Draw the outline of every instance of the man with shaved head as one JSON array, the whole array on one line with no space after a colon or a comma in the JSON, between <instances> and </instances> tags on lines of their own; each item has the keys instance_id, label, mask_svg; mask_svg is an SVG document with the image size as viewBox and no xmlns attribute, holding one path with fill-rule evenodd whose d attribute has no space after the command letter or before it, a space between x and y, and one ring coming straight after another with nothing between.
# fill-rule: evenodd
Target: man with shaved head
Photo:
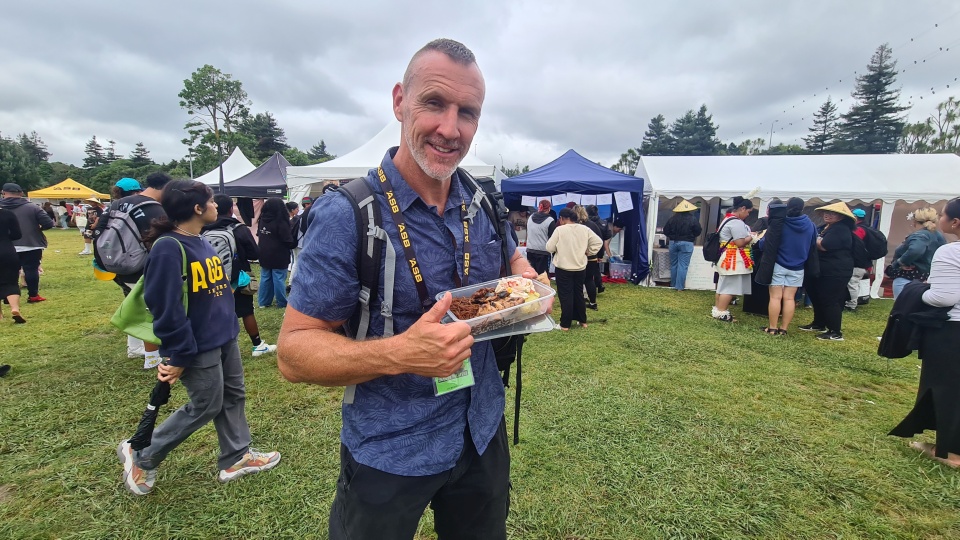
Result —
<instances>
[{"instance_id":1,"label":"man with shaved head","mask_svg":"<svg viewBox=\"0 0 960 540\"><path fill-rule=\"evenodd\" d=\"M379 167L362 179L373 191L383 222L382 226L397 255L391 274L392 303L385 301L385 255L380 259L379 286L370 292L368 330L358 336L361 289L358 260L360 238L353 207L343 190L326 194L318 200L307 231L279 340L278 363L281 373L292 382L346 387L342 409L341 469L330 517L329 536L333 539L412 539L428 503L434 511L435 528L440 538L504 539L509 501L509 455L504 418L504 390L490 342L475 343L467 323L440 324L452 301L446 290L499 278L505 241L512 272L532 279L537 273L519 253L512 238L501 239L487 214L481 210L469 221L463 209L472 202L471 186L456 168L469 150L478 126L485 93L484 80L471 50L456 41L438 38L416 52L392 94L393 112L402 125L400 146L388 149ZM437 381L470 372L474 381L447 393L438 392Z\"/></svg>"}]
</instances>

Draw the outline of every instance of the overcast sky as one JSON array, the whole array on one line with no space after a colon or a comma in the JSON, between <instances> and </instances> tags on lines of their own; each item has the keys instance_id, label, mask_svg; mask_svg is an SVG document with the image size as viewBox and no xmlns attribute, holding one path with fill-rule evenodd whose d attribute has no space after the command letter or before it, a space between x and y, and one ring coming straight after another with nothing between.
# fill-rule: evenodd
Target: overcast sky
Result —
<instances>
[{"instance_id":1,"label":"overcast sky","mask_svg":"<svg viewBox=\"0 0 960 540\"><path fill-rule=\"evenodd\" d=\"M211 64L241 81L252 102L252 112L271 111L286 132L288 143L305 151L322 138L331 153L343 155L367 141L392 118L390 94L413 52L432 38L449 36L473 49L486 80L487 92L474 151L490 164L541 166L570 148L609 167L625 149L639 145L650 118L662 113L669 121L705 102L724 142L774 135L773 143L801 143L813 113L829 93L847 111L856 71L861 73L879 44L889 42L899 63L903 105L912 102L911 120L923 119L960 84L960 5L954 0L900 0L679 2L526 0L375 2L246 1L134 2L51 0L9 3L0 21L0 131L5 137L37 130L53 154L52 160L81 164L84 144L93 136L117 141L117 152L127 154L142 140L157 162L185 156L183 124L190 118L177 104L183 81L202 64Z\"/></svg>"}]
</instances>

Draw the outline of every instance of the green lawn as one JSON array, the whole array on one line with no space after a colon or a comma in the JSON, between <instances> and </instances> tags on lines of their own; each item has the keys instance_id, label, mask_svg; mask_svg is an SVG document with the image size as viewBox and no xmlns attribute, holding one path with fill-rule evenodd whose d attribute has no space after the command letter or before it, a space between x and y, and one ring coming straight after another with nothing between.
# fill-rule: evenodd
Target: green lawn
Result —
<instances>
[{"instance_id":1,"label":"green lawn","mask_svg":"<svg viewBox=\"0 0 960 540\"><path fill-rule=\"evenodd\" d=\"M889 362L874 353L890 302L874 302L845 319L845 343L823 343L798 330L781 339L757 331L763 320L748 315L732 326L711 321L712 293L647 289L612 285L600 297L600 312L589 315L607 319L584 330L534 335L526 345L521 443L513 449L513 497L508 526L511 539L741 538L960 538L960 474L918 456L905 441L885 435L913 405L919 371L916 357ZM215 481L216 438L212 426L205 427L174 452L161 468L155 492L137 499L124 491L114 450L118 441L132 433L154 380L125 354L125 338L107 322L122 296L114 283L94 281L77 232L51 231L40 292L49 301L22 307L29 324L13 326L8 313L0 325L0 362L14 365L12 373L0 381L0 538L324 538L337 474L340 390L289 384L279 376L274 357L250 358L247 336L241 338L247 377L247 413L257 446L283 452L283 463L275 470L222 486ZM275 343L282 315L277 309L257 310L264 338ZM421 525L421 538L434 538L429 513ZM170 405L182 405L186 394L178 384ZM800 310L794 326L810 322L810 310ZM508 429L512 430L512 405L508 405Z\"/></svg>"}]
</instances>

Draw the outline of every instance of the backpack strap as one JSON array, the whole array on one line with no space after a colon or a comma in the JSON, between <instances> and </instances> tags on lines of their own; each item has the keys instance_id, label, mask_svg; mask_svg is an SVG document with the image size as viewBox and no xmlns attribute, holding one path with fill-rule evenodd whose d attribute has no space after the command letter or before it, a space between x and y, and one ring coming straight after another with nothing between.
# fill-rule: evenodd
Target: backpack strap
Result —
<instances>
[{"instance_id":1,"label":"backpack strap","mask_svg":"<svg viewBox=\"0 0 960 540\"><path fill-rule=\"evenodd\" d=\"M498 237L501 241L502 264L500 273L502 277L512 275L505 226L508 210L503 201L503 195L497 189L493 179L478 180L462 168L458 168L457 173L461 180L473 197L467 212L467 218L471 223L478 210L482 208L486 213L496 231Z\"/></svg>"},{"instance_id":2,"label":"backpack strap","mask_svg":"<svg viewBox=\"0 0 960 540\"><path fill-rule=\"evenodd\" d=\"M187 262L187 257L183 245L180 241L172 237L166 236L156 240L155 244L165 238L169 238L177 243L181 252L182 262L182 301L185 314L188 309L188 287L187 283L188 279Z\"/></svg>"}]
</instances>

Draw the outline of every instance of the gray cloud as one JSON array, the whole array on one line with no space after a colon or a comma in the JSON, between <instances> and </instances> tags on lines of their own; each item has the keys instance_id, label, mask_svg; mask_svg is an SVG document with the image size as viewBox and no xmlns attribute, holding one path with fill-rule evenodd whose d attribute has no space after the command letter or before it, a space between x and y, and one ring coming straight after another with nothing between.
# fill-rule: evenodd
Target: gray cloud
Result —
<instances>
[{"instance_id":1,"label":"gray cloud","mask_svg":"<svg viewBox=\"0 0 960 540\"><path fill-rule=\"evenodd\" d=\"M876 46L889 41L900 64L904 104L914 95L911 119L922 119L951 91L944 86L960 75L960 43L952 51L937 51L956 39L960 25L954 2L936 0L919 4L889 1L779 3L756 0L733 4L699 1L669 3L502 0L457 3L428 0L414 4L386 2L308 3L291 0L266 4L246 0L227 3L177 1L133 6L119 2L81 3L57 0L8 6L0 23L0 73L0 130L6 135L37 130L58 160L79 163L89 136L116 140L121 153L143 140L158 161L182 157L186 112L179 108L177 94L192 71L209 62L243 82L256 110L274 112L290 143L305 150L322 138L334 153L343 154L362 144L391 118L390 91L412 53L428 40L442 35L461 40L474 50L487 81L487 97L474 151L487 162L539 166L569 148L609 165L627 148L638 145L651 117L663 113L669 121L705 102L725 142L768 136L773 125L773 142L793 142L805 134L812 114L829 94L847 110L855 71L862 72Z\"/></svg>"}]
</instances>

